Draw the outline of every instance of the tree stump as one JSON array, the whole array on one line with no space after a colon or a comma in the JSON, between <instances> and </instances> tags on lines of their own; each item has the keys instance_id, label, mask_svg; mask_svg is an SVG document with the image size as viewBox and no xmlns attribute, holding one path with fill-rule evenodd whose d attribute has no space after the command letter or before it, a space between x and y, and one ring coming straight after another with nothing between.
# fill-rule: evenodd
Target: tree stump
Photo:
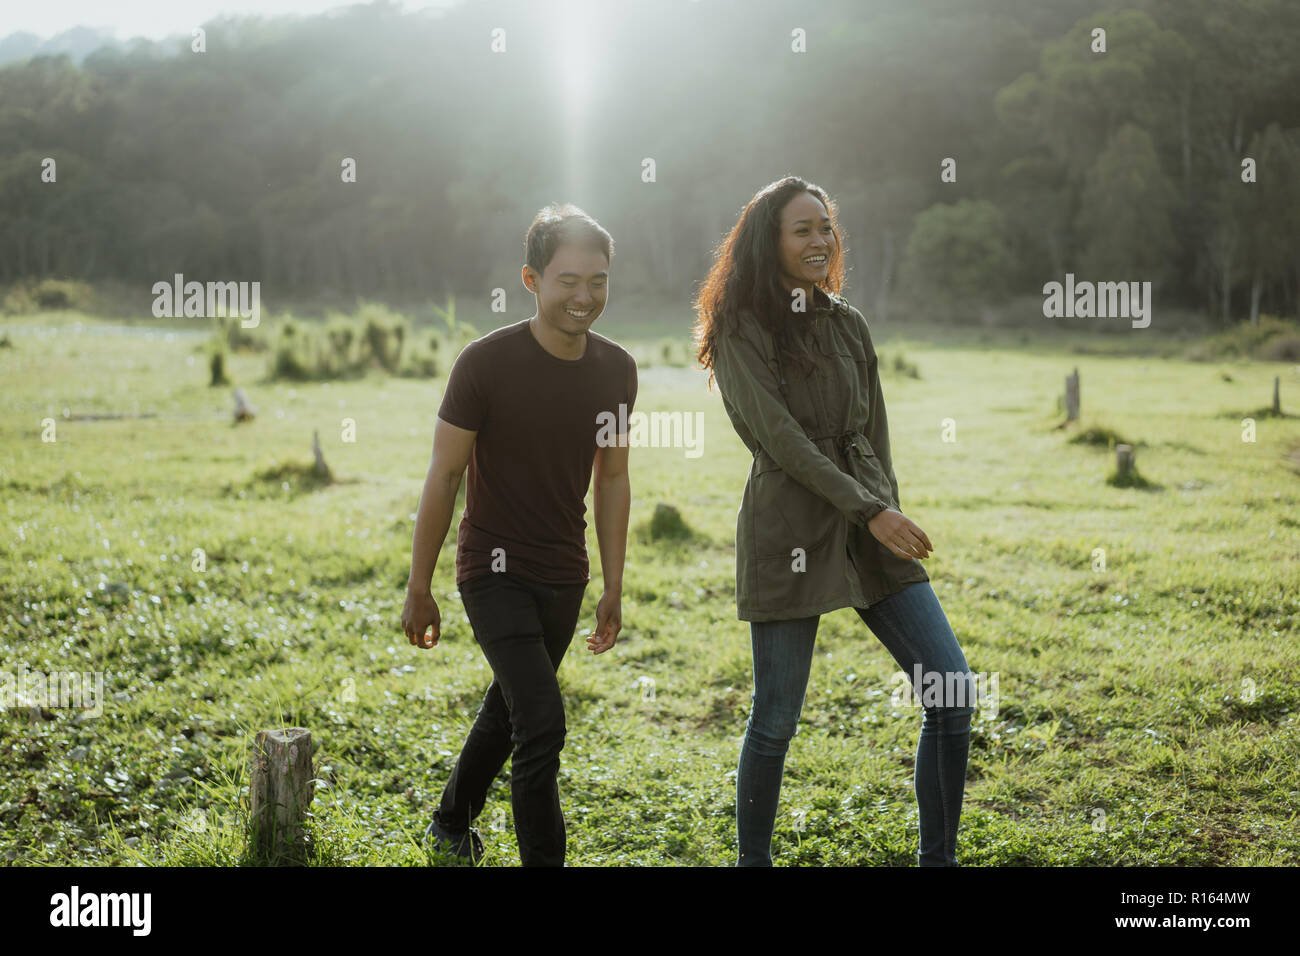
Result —
<instances>
[{"instance_id":1,"label":"tree stump","mask_svg":"<svg viewBox=\"0 0 1300 956\"><path fill-rule=\"evenodd\" d=\"M253 747L250 775L251 842L254 852L259 858L278 865L303 865L306 856L305 817L314 794L310 731L302 728L260 731L257 735Z\"/></svg>"},{"instance_id":2,"label":"tree stump","mask_svg":"<svg viewBox=\"0 0 1300 956\"><path fill-rule=\"evenodd\" d=\"M234 416L236 422L241 422L251 420L255 417L255 410L249 401L246 394L242 388L237 388L234 392L234 398L236 405Z\"/></svg>"},{"instance_id":3,"label":"tree stump","mask_svg":"<svg viewBox=\"0 0 1300 956\"><path fill-rule=\"evenodd\" d=\"M228 384L228 380L225 374L224 366L225 366L224 354L219 351L214 351L210 358L210 386L216 387Z\"/></svg>"},{"instance_id":4,"label":"tree stump","mask_svg":"<svg viewBox=\"0 0 1300 956\"><path fill-rule=\"evenodd\" d=\"M1117 458L1117 463L1118 477L1121 479L1127 478L1133 471L1135 463L1135 454L1133 446L1128 444L1117 444L1115 447Z\"/></svg>"},{"instance_id":5,"label":"tree stump","mask_svg":"<svg viewBox=\"0 0 1300 956\"><path fill-rule=\"evenodd\" d=\"M332 481L332 474L324 458L322 450L319 441L319 435L318 430L314 430L312 447L315 460L313 470L315 475L323 480Z\"/></svg>"},{"instance_id":6,"label":"tree stump","mask_svg":"<svg viewBox=\"0 0 1300 956\"><path fill-rule=\"evenodd\" d=\"M1065 401L1067 421L1077 421L1079 417L1080 405L1080 386L1077 366L1071 375L1066 376L1065 383Z\"/></svg>"}]
</instances>

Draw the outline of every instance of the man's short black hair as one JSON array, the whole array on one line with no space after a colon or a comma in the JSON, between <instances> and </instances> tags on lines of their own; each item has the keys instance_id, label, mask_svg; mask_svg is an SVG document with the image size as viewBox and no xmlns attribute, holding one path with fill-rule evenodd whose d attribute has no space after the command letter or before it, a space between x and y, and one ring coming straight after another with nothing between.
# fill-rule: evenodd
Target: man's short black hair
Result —
<instances>
[{"instance_id":1,"label":"man's short black hair","mask_svg":"<svg viewBox=\"0 0 1300 956\"><path fill-rule=\"evenodd\" d=\"M525 243L526 265L541 275L560 245L565 242L574 242L598 249L608 258L612 260L614 245L611 235L593 218L572 203L552 203L539 211L528 230Z\"/></svg>"}]
</instances>

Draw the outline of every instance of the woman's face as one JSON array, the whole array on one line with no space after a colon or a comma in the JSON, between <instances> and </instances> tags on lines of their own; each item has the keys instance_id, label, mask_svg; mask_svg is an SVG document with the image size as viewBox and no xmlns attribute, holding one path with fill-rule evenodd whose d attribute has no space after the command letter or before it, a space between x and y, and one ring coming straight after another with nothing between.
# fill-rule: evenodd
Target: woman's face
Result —
<instances>
[{"instance_id":1,"label":"woman's face","mask_svg":"<svg viewBox=\"0 0 1300 956\"><path fill-rule=\"evenodd\" d=\"M827 210L821 201L808 191L794 195L781 212L780 259L783 284L789 289L801 286L807 289L827 278L830 260L837 247L837 242Z\"/></svg>"}]
</instances>

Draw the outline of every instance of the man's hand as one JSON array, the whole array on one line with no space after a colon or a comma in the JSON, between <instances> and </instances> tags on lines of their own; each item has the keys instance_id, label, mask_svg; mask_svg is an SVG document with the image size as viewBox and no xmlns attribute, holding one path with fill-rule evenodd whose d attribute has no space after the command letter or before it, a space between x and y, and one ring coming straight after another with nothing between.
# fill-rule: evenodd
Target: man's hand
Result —
<instances>
[{"instance_id":1,"label":"man's hand","mask_svg":"<svg viewBox=\"0 0 1300 956\"><path fill-rule=\"evenodd\" d=\"M436 601L430 591L408 588L406 599L401 620L403 629L410 643L414 646L425 649L431 648L437 644L440 636L440 612ZM432 634L428 633L432 626Z\"/></svg>"},{"instance_id":2,"label":"man's hand","mask_svg":"<svg viewBox=\"0 0 1300 956\"><path fill-rule=\"evenodd\" d=\"M873 517L868 523L868 528L876 539L889 548L891 552L900 557L912 559L925 559L933 550L932 545L922 529L900 512L893 509L886 508Z\"/></svg>"},{"instance_id":3,"label":"man's hand","mask_svg":"<svg viewBox=\"0 0 1300 956\"><path fill-rule=\"evenodd\" d=\"M599 602L596 614L598 627L587 637L587 645L593 654L599 654L614 646L621 628L621 594L604 591Z\"/></svg>"}]
</instances>

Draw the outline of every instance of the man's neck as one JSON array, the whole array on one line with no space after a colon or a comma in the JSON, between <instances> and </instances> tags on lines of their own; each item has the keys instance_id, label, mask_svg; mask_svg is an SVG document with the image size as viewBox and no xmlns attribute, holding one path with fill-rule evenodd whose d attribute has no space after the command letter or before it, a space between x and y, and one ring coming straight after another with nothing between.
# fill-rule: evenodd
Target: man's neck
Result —
<instances>
[{"instance_id":1,"label":"man's neck","mask_svg":"<svg viewBox=\"0 0 1300 956\"><path fill-rule=\"evenodd\" d=\"M580 335L570 335L550 329L541 320L537 314L529 319L530 332L538 343L549 353L558 358L571 361L584 357L588 342L586 330Z\"/></svg>"}]
</instances>

